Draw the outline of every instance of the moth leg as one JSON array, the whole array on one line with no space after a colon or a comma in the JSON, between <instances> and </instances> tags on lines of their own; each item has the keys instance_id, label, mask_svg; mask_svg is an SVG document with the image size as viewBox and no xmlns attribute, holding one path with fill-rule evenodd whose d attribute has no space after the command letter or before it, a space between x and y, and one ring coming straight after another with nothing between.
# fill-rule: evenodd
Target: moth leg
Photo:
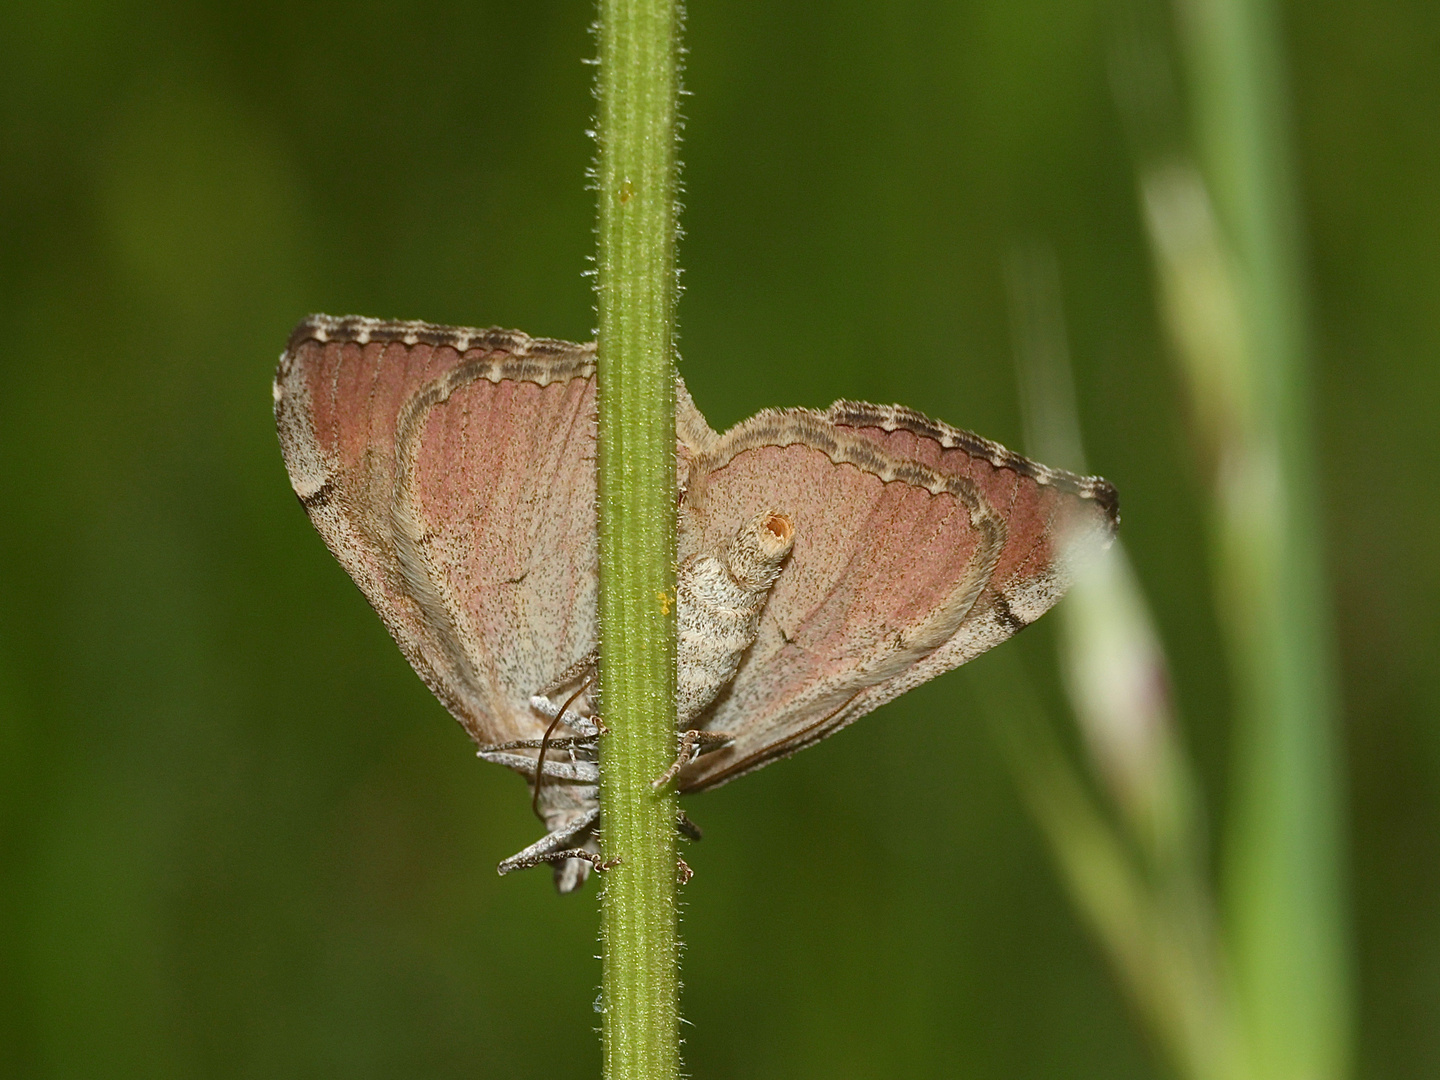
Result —
<instances>
[{"instance_id":1,"label":"moth leg","mask_svg":"<svg viewBox=\"0 0 1440 1080\"><path fill-rule=\"evenodd\" d=\"M551 779L573 781L593 784L599 781L599 768L597 762L581 758L568 761L545 760L544 777ZM484 748L476 753L481 759L510 768L533 781L536 774L536 759L526 755L513 753L493 748Z\"/></svg>"},{"instance_id":2,"label":"moth leg","mask_svg":"<svg viewBox=\"0 0 1440 1080\"><path fill-rule=\"evenodd\" d=\"M607 869L606 862L601 855L581 847L572 846L573 842L593 828L599 817L599 807L594 807L498 864L497 871L502 877L512 871L573 858L588 861L597 869Z\"/></svg>"},{"instance_id":3,"label":"moth leg","mask_svg":"<svg viewBox=\"0 0 1440 1080\"><path fill-rule=\"evenodd\" d=\"M579 748L595 750L595 741L589 737L577 736L552 739L545 745L552 750L563 750ZM538 749L545 740L531 738L488 745L482 748L483 753L494 753L519 749Z\"/></svg>"},{"instance_id":4,"label":"moth leg","mask_svg":"<svg viewBox=\"0 0 1440 1080\"><path fill-rule=\"evenodd\" d=\"M557 860L562 855L566 856L563 861L555 861L554 878L556 890L562 894L570 893L578 889L587 880L591 870L602 873L621 863L621 858L617 856L606 860L594 852L582 848L560 853L556 856Z\"/></svg>"},{"instance_id":5,"label":"moth leg","mask_svg":"<svg viewBox=\"0 0 1440 1080\"><path fill-rule=\"evenodd\" d=\"M542 693L547 695L594 673L598 665L599 655L598 650L593 650L569 667L547 686L543 688Z\"/></svg>"},{"instance_id":6,"label":"moth leg","mask_svg":"<svg viewBox=\"0 0 1440 1080\"><path fill-rule=\"evenodd\" d=\"M586 848L572 848L558 851L514 869L549 863L554 865L554 881L557 892L567 894L578 890L587 879L592 869L596 872L605 872L623 861L617 856L608 859Z\"/></svg>"},{"instance_id":7,"label":"moth leg","mask_svg":"<svg viewBox=\"0 0 1440 1080\"><path fill-rule=\"evenodd\" d=\"M706 752L719 748L733 741L733 736L727 733L698 730L689 730L681 735L677 757L670 767L652 782L652 788L659 790L675 778L680 770Z\"/></svg>"},{"instance_id":8,"label":"moth leg","mask_svg":"<svg viewBox=\"0 0 1440 1080\"><path fill-rule=\"evenodd\" d=\"M499 865L505 868L498 870L502 875L516 869L526 869L543 864L556 864L574 859L587 863L599 872L604 872L620 864L621 860L618 856L606 859L603 855L585 848L567 848L542 855L522 863L514 862L523 853L519 853Z\"/></svg>"},{"instance_id":9,"label":"moth leg","mask_svg":"<svg viewBox=\"0 0 1440 1080\"><path fill-rule=\"evenodd\" d=\"M686 814L683 810L677 808L677 817L676 824L677 832L691 840L698 841L703 838L702 830Z\"/></svg>"},{"instance_id":10,"label":"moth leg","mask_svg":"<svg viewBox=\"0 0 1440 1080\"><path fill-rule=\"evenodd\" d=\"M553 720L558 718L584 738L594 738L606 731L598 717L586 717L572 709L566 709L562 717L561 712L562 706L544 695L534 695L528 700L531 707L544 716Z\"/></svg>"}]
</instances>

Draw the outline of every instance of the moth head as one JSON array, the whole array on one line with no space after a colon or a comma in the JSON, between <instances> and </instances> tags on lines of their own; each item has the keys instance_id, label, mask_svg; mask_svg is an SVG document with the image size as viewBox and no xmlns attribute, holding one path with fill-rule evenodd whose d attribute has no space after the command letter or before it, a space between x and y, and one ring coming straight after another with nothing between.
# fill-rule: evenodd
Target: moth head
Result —
<instances>
[{"instance_id":1,"label":"moth head","mask_svg":"<svg viewBox=\"0 0 1440 1080\"><path fill-rule=\"evenodd\" d=\"M793 543L795 530L793 522L789 516L781 513L772 513L762 516L761 528L775 538L776 542L784 545L784 551L788 552Z\"/></svg>"},{"instance_id":2,"label":"moth head","mask_svg":"<svg viewBox=\"0 0 1440 1080\"><path fill-rule=\"evenodd\" d=\"M795 537L795 527L789 515L774 511L766 511L753 519L740 529L726 556L726 562L737 583L746 588L754 590L768 589L780 572L781 564L793 548Z\"/></svg>"}]
</instances>

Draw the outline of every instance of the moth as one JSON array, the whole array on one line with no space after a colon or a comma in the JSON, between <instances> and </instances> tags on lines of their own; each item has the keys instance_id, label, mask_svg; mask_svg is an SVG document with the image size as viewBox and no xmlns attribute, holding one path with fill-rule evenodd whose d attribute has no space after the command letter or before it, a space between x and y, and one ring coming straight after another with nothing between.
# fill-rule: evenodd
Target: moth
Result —
<instances>
[{"instance_id":1,"label":"moth","mask_svg":"<svg viewBox=\"0 0 1440 1080\"><path fill-rule=\"evenodd\" d=\"M523 774L547 834L498 866L500 872L552 862L559 890L573 891L600 862L597 747L605 729L597 708L596 347L528 336L520 332L314 315L295 327L272 387L280 443L294 491L325 542L371 603L415 670L479 746L479 756ZM827 410L767 409L721 434L712 430L677 376L678 632L677 762L657 780L688 794L717 786L821 740L914 686L964 663L1032 623L1060 598L1084 546L1108 543L1118 524L1118 494L1108 481L1053 469L901 406L838 401Z\"/></svg>"}]
</instances>

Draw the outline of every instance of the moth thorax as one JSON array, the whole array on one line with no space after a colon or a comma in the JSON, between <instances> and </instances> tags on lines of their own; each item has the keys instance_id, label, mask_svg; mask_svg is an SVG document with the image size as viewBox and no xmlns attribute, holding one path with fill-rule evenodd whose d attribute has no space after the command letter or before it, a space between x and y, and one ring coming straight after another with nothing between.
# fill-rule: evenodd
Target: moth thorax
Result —
<instances>
[{"instance_id":1,"label":"moth thorax","mask_svg":"<svg viewBox=\"0 0 1440 1080\"><path fill-rule=\"evenodd\" d=\"M769 511L746 523L723 552L694 556L681 566L677 579L678 666L677 677L677 712L682 728L704 710L735 675L740 659L758 635L759 617L767 597L794 542L795 530L789 516Z\"/></svg>"}]
</instances>

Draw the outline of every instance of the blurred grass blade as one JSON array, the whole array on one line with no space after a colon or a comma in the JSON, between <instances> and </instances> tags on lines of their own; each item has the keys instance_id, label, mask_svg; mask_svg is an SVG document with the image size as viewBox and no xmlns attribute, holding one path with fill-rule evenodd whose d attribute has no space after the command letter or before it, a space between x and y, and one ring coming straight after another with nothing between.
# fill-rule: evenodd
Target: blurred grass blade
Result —
<instances>
[{"instance_id":1,"label":"blurred grass blade","mask_svg":"<svg viewBox=\"0 0 1440 1080\"><path fill-rule=\"evenodd\" d=\"M993 696L985 708L1026 803L1045 836L1073 902L1105 950L1142 1019L1177 1072L1188 1080L1234 1080L1240 1076L1239 1047L1234 1035L1207 898L1157 879L1135 858L1135 848L1111 822L1060 745L1016 660L1000 653L993 661L1008 670L1008 677L984 681ZM993 688L998 685L1009 688L1002 701Z\"/></svg>"},{"instance_id":2,"label":"blurred grass blade","mask_svg":"<svg viewBox=\"0 0 1440 1080\"><path fill-rule=\"evenodd\" d=\"M1220 1079L1243 1076L1211 896L1205 877L1206 858L1195 779L1180 740L1170 698L1167 662L1142 593L1119 540L1103 552L1076 553L1076 580L1057 614L1066 685L1091 763L1120 828L1111 830L1045 727L1033 718L1010 740L1011 756L1034 812L1049 836L1078 905L1085 911L1134 993L1141 1010L1183 1076ZM1081 472L1085 467L1067 348L1058 264L1048 247L1032 245L1014 250L1007 266L1028 450L1043 459Z\"/></svg>"},{"instance_id":3,"label":"blurred grass blade","mask_svg":"<svg viewBox=\"0 0 1440 1080\"><path fill-rule=\"evenodd\" d=\"M1193 776L1180 743L1170 697L1168 666L1145 601L1120 540L1107 551L1077 559L1077 574L1070 594L1058 610L1067 689L1090 754L1130 832L1153 861L1176 866L1188 862L1197 876L1205 861ZM1016 341L1027 449L1041 460L1081 472L1087 472L1070 369L1057 262L1048 248L1035 245L1014 250L1006 268Z\"/></svg>"},{"instance_id":4,"label":"blurred grass blade","mask_svg":"<svg viewBox=\"0 0 1440 1080\"><path fill-rule=\"evenodd\" d=\"M1340 887L1340 787L1328 604L1323 579L1296 220L1291 190L1275 11L1262 0L1188 0L1180 6L1182 37L1188 58L1200 169L1181 164L1146 169L1140 183L1165 309L1215 471L1214 570L1221 623L1227 636L1235 679L1233 802L1224 852L1227 921L1241 1009L1258 1076L1276 1080L1335 1080L1349 1071L1348 946Z\"/></svg>"}]
</instances>

